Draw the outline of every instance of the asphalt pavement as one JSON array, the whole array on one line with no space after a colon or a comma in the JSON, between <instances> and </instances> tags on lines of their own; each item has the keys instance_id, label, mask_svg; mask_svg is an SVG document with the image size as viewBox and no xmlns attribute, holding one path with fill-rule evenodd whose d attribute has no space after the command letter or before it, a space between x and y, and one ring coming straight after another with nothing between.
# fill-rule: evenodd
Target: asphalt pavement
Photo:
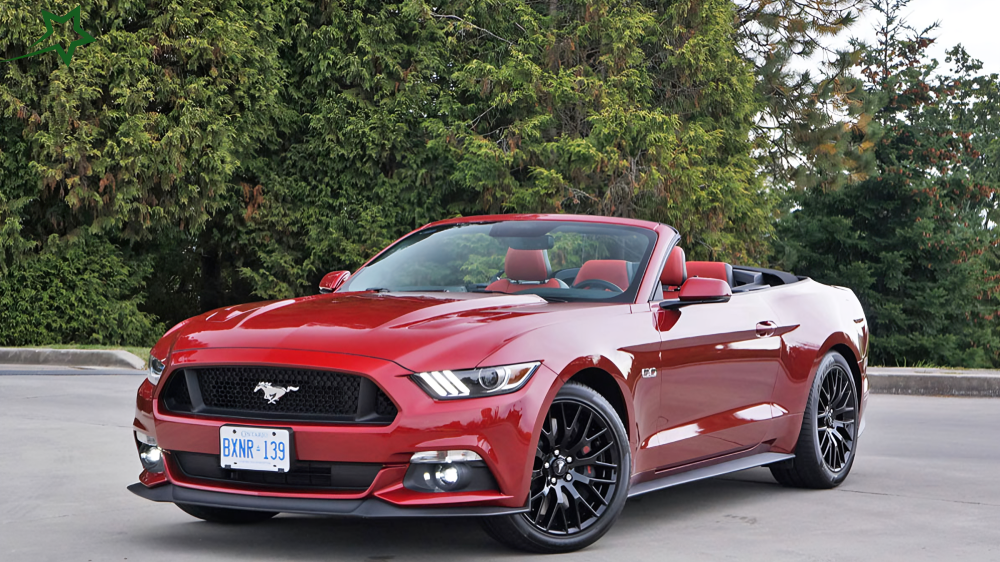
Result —
<instances>
[{"instance_id":1,"label":"asphalt pavement","mask_svg":"<svg viewBox=\"0 0 1000 562\"><path fill-rule=\"evenodd\" d=\"M579 553L544 558L548 560L808 561L925 560L1000 561L1000 399L873 395L853 474L842 487L827 492L782 489L763 468L661 491L630 500L617 524L601 541ZM282 515L266 523L245 527L208 524L191 518L172 505L149 503L124 490L141 472L130 433L138 376L50 376L38 374L0 376L0 561L68 561L325 560L426 560L535 559L492 542L473 520L358 520Z\"/></svg>"}]
</instances>

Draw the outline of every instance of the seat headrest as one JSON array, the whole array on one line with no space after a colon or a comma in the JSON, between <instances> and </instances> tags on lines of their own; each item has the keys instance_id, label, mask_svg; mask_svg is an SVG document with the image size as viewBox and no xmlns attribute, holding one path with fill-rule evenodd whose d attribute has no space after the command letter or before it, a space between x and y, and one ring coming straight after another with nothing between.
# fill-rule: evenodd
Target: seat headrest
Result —
<instances>
[{"instance_id":1,"label":"seat headrest","mask_svg":"<svg viewBox=\"0 0 1000 562\"><path fill-rule=\"evenodd\" d=\"M661 284L665 286L678 287L682 285L686 280L688 274L686 264L686 258L684 250L680 246L675 246L669 255L660 277Z\"/></svg>"},{"instance_id":2,"label":"seat headrest","mask_svg":"<svg viewBox=\"0 0 1000 562\"><path fill-rule=\"evenodd\" d=\"M542 250L521 250L509 248L506 255L504 271L508 279L519 281L545 281L551 277L551 267L546 252Z\"/></svg>"},{"instance_id":3,"label":"seat headrest","mask_svg":"<svg viewBox=\"0 0 1000 562\"><path fill-rule=\"evenodd\" d=\"M719 279L727 282L732 287L734 283L733 276L733 271L730 264L721 262L686 262L687 272L689 277L698 277Z\"/></svg>"},{"instance_id":4,"label":"seat headrest","mask_svg":"<svg viewBox=\"0 0 1000 562\"><path fill-rule=\"evenodd\" d=\"M591 279L601 279L612 283L624 291L630 286L628 263L624 260L589 260L583 264L574 281L574 286L578 286L584 281Z\"/></svg>"}]
</instances>

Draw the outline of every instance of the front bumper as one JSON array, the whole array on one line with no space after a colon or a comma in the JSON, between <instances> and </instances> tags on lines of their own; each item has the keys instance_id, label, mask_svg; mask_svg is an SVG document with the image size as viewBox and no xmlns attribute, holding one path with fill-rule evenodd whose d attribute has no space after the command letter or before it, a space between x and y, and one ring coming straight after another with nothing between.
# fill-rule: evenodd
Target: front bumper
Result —
<instances>
[{"instance_id":1,"label":"front bumper","mask_svg":"<svg viewBox=\"0 0 1000 562\"><path fill-rule=\"evenodd\" d=\"M274 512L370 518L491 516L521 513L527 511L527 507L512 508L506 507L400 507L376 498L354 499L329 499L319 498L247 496L229 493L194 489L170 484L149 488L140 482L127 487L129 491L143 498L157 502L181 503L212 507Z\"/></svg>"},{"instance_id":2,"label":"front bumper","mask_svg":"<svg viewBox=\"0 0 1000 562\"><path fill-rule=\"evenodd\" d=\"M391 362L344 354L269 349L208 349L175 353L157 389L145 381L139 389L134 429L153 437L165 452L166 473L143 473L132 491L148 499L257 510L336 514L376 517L381 513L427 516L430 509L440 515L458 514L479 515L519 512L526 503L538 421L557 376L543 365L523 388L513 394L465 400L436 402L408 378L410 373ZM178 415L160 408L159 394L174 369L189 367L240 364L325 369L362 375L374 380L394 401L399 412L391 424L382 426L238 419L193 415ZM294 489L212 482L190 477L180 470L172 451L219 455L219 426L227 424L290 428L294 437L294 448L297 460L339 463L377 463L383 467L367 490L341 491ZM402 485L410 457L415 452L459 449L477 452L496 480L497 489L477 492L419 492ZM202 501L191 501L190 496L196 492L205 494ZM171 491L152 495L160 487ZM137 492L140 486L151 494Z\"/></svg>"}]
</instances>

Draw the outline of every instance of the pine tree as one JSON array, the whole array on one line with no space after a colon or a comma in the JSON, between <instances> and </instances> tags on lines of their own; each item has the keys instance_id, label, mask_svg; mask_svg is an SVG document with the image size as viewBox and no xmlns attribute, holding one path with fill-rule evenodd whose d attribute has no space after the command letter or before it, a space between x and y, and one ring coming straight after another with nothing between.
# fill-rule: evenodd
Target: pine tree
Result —
<instances>
[{"instance_id":1,"label":"pine tree","mask_svg":"<svg viewBox=\"0 0 1000 562\"><path fill-rule=\"evenodd\" d=\"M860 51L858 44L835 50L828 45L854 24L867 6L869 0L735 0L737 7L737 44L742 57L754 66L756 78L756 91L763 104L753 131L757 158L770 186L779 191L810 189L814 187L833 188L865 177L873 165L870 140L866 136L872 109L861 82L851 71L857 62Z\"/></svg>"},{"instance_id":2,"label":"pine tree","mask_svg":"<svg viewBox=\"0 0 1000 562\"><path fill-rule=\"evenodd\" d=\"M1000 237L995 221L999 186L994 169L996 158L983 152L997 142L997 77L974 74L981 68L960 49L951 50L952 73L941 72L936 61L926 61L930 28L917 33L898 17L907 0L879 0L873 5L884 17L877 44L866 51L861 70L867 89L880 103L873 119L882 131L874 147L877 168L871 177L835 188L809 190L797 200L801 207L778 227L784 241L779 258L788 269L855 290L867 311L872 333L872 360L875 364L910 365L922 363L975 367L1000 365L1000 332L997 321L998 299L996 250Z\"/></svg>"}]
</instances>

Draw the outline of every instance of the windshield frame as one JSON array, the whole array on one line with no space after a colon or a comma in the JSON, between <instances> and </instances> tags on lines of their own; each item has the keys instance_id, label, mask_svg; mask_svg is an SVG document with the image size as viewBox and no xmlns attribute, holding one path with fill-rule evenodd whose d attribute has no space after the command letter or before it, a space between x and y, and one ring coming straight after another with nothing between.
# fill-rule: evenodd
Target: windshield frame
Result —
<instances>
[{"instance_id":1,"label":"windshield frame","mask_svg":"<svg viewBox=\"0 0 1000 562\"><path fill-rule=\"evenodd\" d=\"M656 229L630 224L623 224L611 221L601 222L568 219L564 220L540 220L538 216L524 219L492 218L488 220L473 220L454 222L433 223L413 231L386 247L353 273L349 279L335 292L340 293L367 292L418 294L423 293L458 293L494 295L536 295L550 302L563 302L609 304L635 303L637 295L641 289L650 263L655 252L662 242L660 234ZM609 298L581 298L566 294L569 290L562 288L530 288L512 293L488 291L449 291L441 289L409 290L389 290L377 288L353 288L352 283L361 272L407 246L419 243L419 239L438 232L464 226L479 225L494 225L507 222L513 223L532 222L553 222L551 229L567 224L574 224L587 229L609 229L630 231L646 237L648 242L636 269L635 277L626 290ZM585 291L583 288L574 291Z\"/></svg>"}]
</instances>

